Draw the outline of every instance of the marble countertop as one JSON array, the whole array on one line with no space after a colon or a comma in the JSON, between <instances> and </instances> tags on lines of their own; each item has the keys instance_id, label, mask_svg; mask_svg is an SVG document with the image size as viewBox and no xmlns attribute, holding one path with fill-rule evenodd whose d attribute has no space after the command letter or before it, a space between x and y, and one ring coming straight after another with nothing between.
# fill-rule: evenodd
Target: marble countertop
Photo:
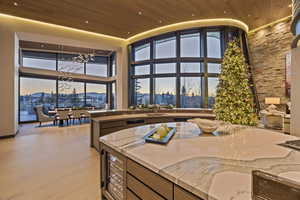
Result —
<instances>
[{"instance_id":1,"label":"marble countertop","mask_svg":"<svg viewBox=\"0 0 300 200\"><path fill-rule=\"evenodd\" d=\"M192 117L190 118L197 117L205 117L214 118L215 116L214 114L208 113L143 113L139 114L135 113L136 114L127 114L113 115L97 117L92 118L92 120L97 121L114 121L126 119L136 119L151 118L170 117Z\"/></svg>"},{"instance_id":2,"label":"marble countertop","mask_svg":"<svg viewBox=\"0 0 300 200\"><path fill-rule=\"evenodd\" d=\"M229 135L214 136L210 135L199 135L200 131L197 126L191 123L169 123L169 126L177 127L177 132L168 145L161 145L145 143L143 139L144 135L152 129L159 125L149 125L123 130L100 138L100 141L126 156L134 160L149 169L157 173L198 196L206 200L251 200L251 171L257 169L286 178L293 180L300 183L300 152L277 145L286 141L298 139L294 137L267 130L253 128L243 129Z\"/></svg>"},{"instance_id":3,"label":"marble countertop","mask_svg":"<svg viewBox=\"0 0 300 200\"><path fill-rule=\"evenodd\" d=\"M123 112L148 112L152 110L143 109L139 110L139 109L134 110L130 109L113 109L111 110L97 109L95 110L89 110L89 113L93 114L100 113L106 113ZM214 111L211 109L205 108L174 108L169 110L167 109L162 109L158 111L183 111L181 112L187 111L185 112L194 111L200 111L198 112L204 111L202 112L209 111Z\"/></svg>"}]
</instances>

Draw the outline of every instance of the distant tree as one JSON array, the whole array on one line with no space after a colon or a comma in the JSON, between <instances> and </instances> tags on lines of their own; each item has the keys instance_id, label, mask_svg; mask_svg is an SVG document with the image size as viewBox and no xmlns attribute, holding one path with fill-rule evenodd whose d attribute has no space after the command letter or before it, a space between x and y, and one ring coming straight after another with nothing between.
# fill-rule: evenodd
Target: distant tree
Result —
<instances>
[{"instance_id":1,"label":"distant tree","mask_svg":"<svg viewBox=\"0 0 300 200\"><path fill-rule=\"evenodd\" d=\"M73 91L71 95L71 105L74 106L79 106L80 102L79 96L78 95L76 91L76 88L73 88Z\"/></svg>"},{"instance_id":2,"label":"distant tree","mask_svg":"<svg viewBox=\"0 0 300 200\"><path fill-rule=\"evenodd\" d=\"M37 104L44 104L45 100L45 94L46 93L42 92L40 97L37 102L39 103Z\"/></svg>"}]
</instances>

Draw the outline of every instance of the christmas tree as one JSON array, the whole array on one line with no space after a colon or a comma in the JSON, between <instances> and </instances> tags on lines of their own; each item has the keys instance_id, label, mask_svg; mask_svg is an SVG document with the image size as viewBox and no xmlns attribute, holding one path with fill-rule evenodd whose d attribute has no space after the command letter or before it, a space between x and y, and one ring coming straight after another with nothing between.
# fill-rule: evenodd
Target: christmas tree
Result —
<instances>
[{"instance_id":1,"label":"christmas tree","mask_svg":"<svg viewBox=\"0 0 300 200\"><path fill-rule=\"evenodd\" d=\"M249 68L246 62L245 58L237 40L235 40L228 43L228 46L224 56L221 73L219 78L220 80L217 89L216 101L214 109L216 116L217 120L220 120L234 124L248 125L252 126L256 125L257 121L257 116L255 110L254 97L249 82Z\"/></svg>"}]
</instances>

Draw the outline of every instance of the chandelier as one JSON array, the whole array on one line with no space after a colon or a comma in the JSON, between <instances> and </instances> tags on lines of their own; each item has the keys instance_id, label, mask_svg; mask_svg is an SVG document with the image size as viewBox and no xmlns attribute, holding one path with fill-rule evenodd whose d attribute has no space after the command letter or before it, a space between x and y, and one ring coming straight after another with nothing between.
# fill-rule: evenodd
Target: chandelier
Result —
<instances>
[{"instance_id":1,"label":"chandelier","mask_svg":"<svg viewBox=\"0 0 300 200\"><path fill-rule=\"evenodd\" d=\"M80 54L72 59L74 60L72 61L79 63L87 63L91 61L95 61L94 57L96 56L93 54Z\"/></svg>"},{"instance_id":2,"label":"chandelier","mask_svg":"<svg viewBox=\"0 0 300 200\"><path fill-rule=\"evenodd\" d=\"M58 77L59 82L58 87L61 92L71 89L71 82L73 82L73 76L72 78L73 73L75 73L79 71L82 71L82 69L86 63L90 62L95 61L95 57L94 53L86 53L88 54L79 53L77 56L73 57L70 59L65 60L64 56L61 61L62 62L58 69L59 75L59 79ZM62 45L61 47L61 52L62 56L64 54L63 47Z\"/></svg>"}]
</instances>

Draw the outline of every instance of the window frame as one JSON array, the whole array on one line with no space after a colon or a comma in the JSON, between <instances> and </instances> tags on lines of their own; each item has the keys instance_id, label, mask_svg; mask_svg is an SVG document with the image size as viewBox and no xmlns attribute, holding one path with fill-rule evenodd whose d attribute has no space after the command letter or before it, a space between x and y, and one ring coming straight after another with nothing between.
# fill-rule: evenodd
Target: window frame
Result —
<instances>
[{"instance_id":1,"label":"window frame","mask_svg":"<svg viewBox=\"0 0 300 200\"><path fill-rule=\"evenodd\" d=\"M58 84L59 80L59 77L56 77L43 74L26 74L21 72L19 73L18 90L18 101L19 99L18 106L18 119L19 123L29 123L36 122L36 120L30 121L21 121L21 117L20 119L21 113L20 107L21 101L20 103L21 95L21 78L31 78L36 79L51 80L55 80L56 82L56 86L55 90L56 90L55 96L56 100L55 104L55 108L58 108L59 104L59 98L58 100L59 92ZM116 80L98 81L87 80L73 79L74 82L79 82L84 83L84 103L83 107L87 107L86 98L86 85L90 83L95 84L102 84L106 85L106 103L109 104L111 109L113 109L116 105L115 106L113 102L112 91L112 84L116 84ZM114 59L115 61L115 75L117 74L117 70L116 53L114 52L109 56L104 56L102 57L107 57L108 62L107 65L108 69L107 70L107 77L103 77L106 78L110 77L114 74L112 74L112 70ZM59 56L60 53L47 52L41 51L33 51L38 53L40 52L47 53L56 54L56 70L52 70L54 71L58 71L58 62L60 57ZM20 50L21 54L20 59L20 64L23 65L23 51L31 51L33 50L21 49ZM84 74L80 74L80 75L85 76L89 76L91 75L86 75L86 66L84 63ZM44 70L41 68L36 68L39 70ZM117 97L117 95L115 92L115 96Z\"/></svg>"},{"instance_id":2,"label":"window frame","mask_svg":"<svg viewBox=\"0 0 300 200\"><path fill-rule=\"evenodd\" d=\"M208 73L208 63L214 63L221 64L223 60L226 45L229 39L228 34L232 32L237 33L242 42L241 38L244 32L238 28L229 26L220 26L216 27L206 27L196 28L185 30L181 30L145 39L132 44L129 47L129 68L128 72L129 86L129 100L129 106L135 106L134 91L134 84L135 79L144 78L150 78L150 104L154 104L154 79L161 77L176 77L176 103L175 107L181 108L181 100L180 91L181 85L180 81L181 77L201 77L202 82L201 83L202 104L199 108L208 108L208 78L213 77L217 77L220 75L217 73ZM200 57L181 57L181 36L188 34L194 34L199 32L200 36ZM176 36L176 58L164 58L156 59L154 55L155 55L155 41L171 37ZM215 31L220 32L221 42L220 46L221 48L221 58L211 58L207 57L207 32L213 32ZM150 59L142 61L135 61L134 54L135 56L134 49L139 46L148 43L150 43ZM176 63L176 73L155 74L155 64L161 64L163 63ZM181 63L190 63L199 63L203 66L203 71L199 73L181 73ZM134 67L141 65L150 65L150 75L134 75Z\"/></svg>"}]
</instances>

